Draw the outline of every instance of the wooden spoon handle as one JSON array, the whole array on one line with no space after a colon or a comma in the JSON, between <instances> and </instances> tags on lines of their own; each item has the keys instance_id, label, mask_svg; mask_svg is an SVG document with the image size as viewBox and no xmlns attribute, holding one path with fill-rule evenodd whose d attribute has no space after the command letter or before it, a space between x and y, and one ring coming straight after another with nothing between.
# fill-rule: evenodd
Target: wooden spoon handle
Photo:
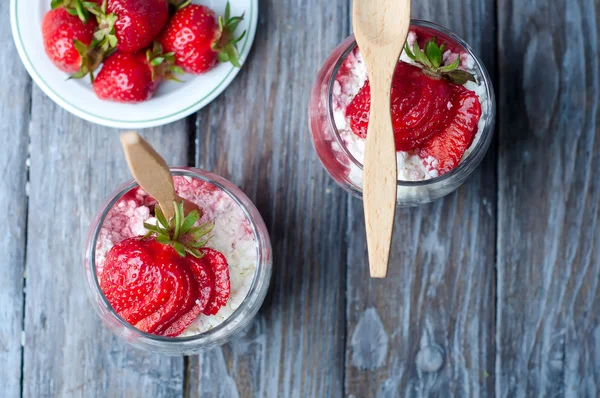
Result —
<instances>
[{"instance_id":1,"label":"wooden spoon handle","mask_svg":"<svg viewBox=\"0 0 600 398\"><path fill-rule=\"evenodd\" d=\"M165 160L136 132L126 132L121 135L121 141L122 145L128 165L135 179L142 188L149 194L157 200L167 220L171 219L174 215L174 207L173 203L177 198L173 184L172 174Z\"/></svg>"},{"instance_id":2,"label":"wooden spoon handle","mask_svg":"<svg viewBox=\"0 0 600 398\"><path fill-rule=\"evenodd\" d=\"M371 112L367 135L364 163L363 194L367 242L371 278L385 278L387 274L390 251L396 207L397 193L397 165L395 143L392 124L390 107L392 78L396 60L391 60L392 67L387 66L385 62L380 63L387 67L378 68L377 73L371 73L370 83L371 87Z\"/></svg>"}]
</instances>

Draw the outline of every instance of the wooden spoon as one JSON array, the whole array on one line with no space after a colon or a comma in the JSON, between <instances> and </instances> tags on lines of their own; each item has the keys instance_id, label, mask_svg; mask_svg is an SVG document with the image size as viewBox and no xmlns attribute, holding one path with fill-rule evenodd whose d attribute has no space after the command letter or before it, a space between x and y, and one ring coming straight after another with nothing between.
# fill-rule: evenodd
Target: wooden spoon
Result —
<instances>
[{"instance_id":1,"label":"wooden spoon","mask_svg":"<svg viewBox=\"0 0 600 398\"><path fill-rule=\"evenodd\" d=\"M369 261L371 278L384 278L387 273L396 206L397 184L397 169L395 144L391 116L391 87L393 75L408 34L410 25L410 0L353 0L353 26L356 40L366 64L370 82L371 98L370 118L367 135L363 171L363 197Z\"/></svg>"},{"instance_id":2,"label":"wooden spoon","mask_svg":"<svg viewBox=\"0 0 600 398\"><path fill-rule=\"evenodd\" d=\"M136 132L126 132L121 135L121 142L130 171L140 186L150 195L157 200L167 220L170 220L174 215L174 201L181 202L183 199L176 195L171 172L165 160L155 151L153 147ZM199 210L195 204L184 199L184 210L186 214L193 210Z\"/></svg>"}]
</instances>

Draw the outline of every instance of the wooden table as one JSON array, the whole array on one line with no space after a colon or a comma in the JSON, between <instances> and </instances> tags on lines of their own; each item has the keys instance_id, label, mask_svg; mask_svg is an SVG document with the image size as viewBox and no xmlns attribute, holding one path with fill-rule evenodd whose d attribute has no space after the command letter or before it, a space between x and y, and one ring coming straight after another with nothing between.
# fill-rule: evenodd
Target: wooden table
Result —
<instances>
[{"instance_id":1,"label":"wooden table","mask_svg":"<svg viewBox=\"0 0 600 398\"><path fill-rule=\"evenodd\" d=\"M0 82L0 201L5 208L0 239L0 397L322 397L529 396L600 397L600 212L599 39L600 0L415 0L413 15L443 24L465 38L482 56L496 83L499 105L497 139L480 167L460 190L431 205L398 211L389 278L369 281L361 201L348 196L327 175L317 159L308 133L307 112L308 94L318 69L331 50L350 33L350 0L261 0L259 30L250 58L234 83L212 104L186 120L143 133L175 165L195 165L219 173L240 186L255 201L273 237L274 269L270 293L256 320L244 334L224 347L190 358L162 358L128 347L100 323L86 297L81 256L84 234L103 198L129 175L118 143L118 131L89 124L63 111L32 83L16 55L9 28L7 0L0 3Z\"/></svg>"}]
</instances>

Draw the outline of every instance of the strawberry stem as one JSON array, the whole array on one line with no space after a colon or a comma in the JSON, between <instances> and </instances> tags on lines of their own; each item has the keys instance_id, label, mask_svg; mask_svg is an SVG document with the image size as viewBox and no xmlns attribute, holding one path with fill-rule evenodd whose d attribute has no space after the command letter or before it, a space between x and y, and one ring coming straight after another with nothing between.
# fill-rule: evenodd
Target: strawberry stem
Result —
<instances>
[{"instance_id":1,"label":"strawberry stem","mask_svg":"<svg viewBox=\"0 0 600 398\"><path fill-rule=\"evenodd\" d=\"M146 53L147 62L151 69L153 82L157 76L163 79L176 81L179 82L183 82L175 76L184 73L183 69L175 64L175 52L163 53L163 48L159 42L154 42L152 49L148 49Z\"/></svg>"},{"instance_id":2,"label":"strawberry stem","mask_svg":"<svg viewBox=\"0 0 600 398\"><path fill-rule=\"evenodd\" d=\"M212 44L212 49L216 52L218 52L218 58L220 62L231 62L235 67L240 67L239 56L237 45L237 43L245 36L246 32L245 30L239 37L235 37L235 33L240 23L244 20L245 13L240 16L232 17L229 15L231 14L230 3L227 2L224 15L219 17L218 20L219 28L215 39Z\"/></svg>"},{"instance_id":3,"label":"strawberry stem","mask_svg":"<svg viewBox=\"0 0 600 398\"><path fill-rule=\"evenodd\" d=\"M422 66L423 73L430 77L437 79L443 78L455 84L462 85L468 81L477 82L474 75L464 70L460 69L460 56L452 64L442 65L443 55L447 45L444 43L438 46L438 40L435 36L427 41L423 51L419 46L416 40L411 49L407 42L405 46L405 52L408 57Z\"/></svg>"},{"instance_id":4,"label":"strawberry stem","mask_svg":"<svg viewBox=\"0 0 600 398\"><path fill-rule=\"evenodd\" d=\"M174 202L175 213L171 220L167 220L159 206L155 206L155 214L157 221L156 225L144 223L144 227L149 231L142 239L155 235L156 239L159 243L173 247L180 256L185 257L187 253L197 258L201 258L203 254L199 249L205 246L211 237L207 237L214 227L214 222L208 222L196 227L192 227L200 220L200 214L198 210L193 210L186 217L184 213L183 201L179 203Z\"/></svg>"}]
</instances>

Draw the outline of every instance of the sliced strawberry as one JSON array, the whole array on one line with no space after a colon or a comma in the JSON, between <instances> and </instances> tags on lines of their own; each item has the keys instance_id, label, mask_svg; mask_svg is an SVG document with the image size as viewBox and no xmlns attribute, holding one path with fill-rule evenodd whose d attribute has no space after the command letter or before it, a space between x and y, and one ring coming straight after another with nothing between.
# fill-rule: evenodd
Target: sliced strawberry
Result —
<instances>
[{"instance_id":1,"label":"sliced strawberry","mask_svg":"<svg viewBox=\"0 0 600 398\"><path fill-rule=\"evenodd\" d=\"M123 241L113 247L107 255L103 271L100 280L100 287L116 312L129 323L133 324L155 312L170 296L173 289L173 284L154 264L151 252L147 250L148 242L136 238L132 238Z\"/></svg>"},{"instance_id":2,"label":"sliced strawberry","mask_svg":"<svg viewBox=\"0 0 600 398\"><path fill-rule=\"evenodd\" d=\"M165 329L180 316L190 310L193 305L197 293L194 281L190 271L178 263L177 254L171 247L163 245L151 239L152 251L154 255L154 260L157 267L173 281L174 287L169 298L157 311L142 320L135 325L138 329L148 333L162 334L161 330Z\"/></svg>"},{"instance_id":3,"label":"sliced strawberry","mask_svg":"<svg viewBox=\"0 0 600 398\"><path fill-rule=\"evenodd\" d=\"M223 254L215 250L208 248L203 248L202 252L204 256L199 260L211 268L214 275L214 292L209 302L203 312L206 315L213 315L217 313L221 307L227 303L230 295L230 278L229 267L226 259Z\"/></svg>"},{"instance_id":4,"label":"sliced strawberry","mask_svg":"<svg viewBox=\"0 0 600 398\"><path fill-rule=\"evenodd\" d=\"M443 80L430 77L424 74L421 68L406 63L400 62L397 67L393 79L391 91L391 105L392 121L397 151L407 151L417 147L442 130L452 113L448 108L448 104L453 94L450 84ZM355 134L362 138L366 138L370 113L370 86L368 81L347 107L346 115L350 122L350 127Z\"/></svg>"},{"instance_id":5,"label":"sliced strawberry","mask_svg":"<svg viewBox=\"0 0 600 398\"><path fill-rule=\"evenodd\" d=\"M194 304L191 310L184 314L175 321L165 330L161 332L162 335L171 337L180 335L202 312L208 304L214 289L214 276L209 266L200 259L189 256L185 258L186 262L193 274L197 288L197 296Z\"/></svg>"},{"instance_id":6,"label":"sliced strawberry","mask_svg":"<svg viewBox=\"0 0 600 398\"><path fill-rule=\"evenodd\" d=\"M473 92L461 86L453 85L454 96L453 105L454 114L442 132L432 138L424 144L419 153L427 168L438 171L440 176L452 170L460 163L461 159L465 152L471 145L478 129L478 123L482 113L481 106L478 96Z\"/></svg>"},{"instance_id":7,"label":"sliced strawberry","mask_svg":"<svg viewBox=\"0 0 600 398\"><path fill-rule=\"evenodd\" d=\"M143 224L155 236L146 238L135 238L127 239L113 246L107 255L100 279L100 287L112 306L118 314L141 331L158 335L173 336L180 335L201 313L214 314L227 302L230 293L229 270L225 257L217 251L203 247L214 224L208 223L197 225L200 218L200 210L192 210L185 217L183 200L175 208L175 217L168 221L158 206L155 210L158 225Z\"/></svg>"}]
</instances>

